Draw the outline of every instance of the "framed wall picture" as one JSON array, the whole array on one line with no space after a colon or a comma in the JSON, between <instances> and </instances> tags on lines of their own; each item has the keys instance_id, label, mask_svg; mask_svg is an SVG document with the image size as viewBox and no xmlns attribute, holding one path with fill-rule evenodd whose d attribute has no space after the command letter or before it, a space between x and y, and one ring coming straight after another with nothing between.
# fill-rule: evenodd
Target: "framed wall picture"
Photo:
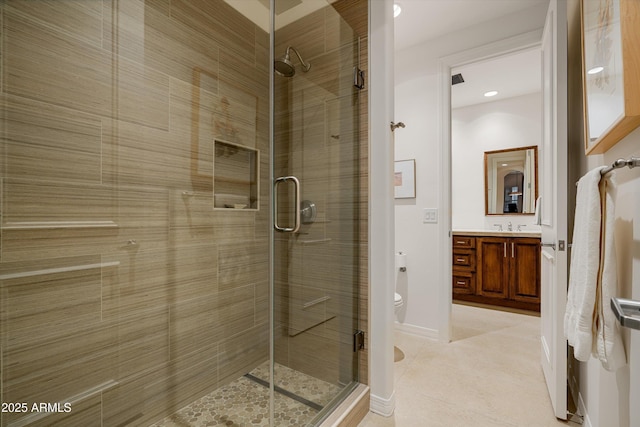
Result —
<instances>
[{"instance_id":1,"label":"framed wall picture","mask_svg":"<svg viewBox=\"0 0 640 427\"><path fill-rule=\"evenodd\" d=\"M590 154L603 154L633 130L640 125L640 18L640 0L581 0L582 29L582 56L585 138L585 153Z\"/></svg>"},{"instance_id":2,"label":"framed wall picture","mask_svg":"<svg viewBox=\"0 0 640 427\"><path fill-rule=\"evenodd\" d=\"M408 160L395 161L394 178L395 198L416 198L415 189L415 159L410 159Z\"/></svg>"}]
</instances>

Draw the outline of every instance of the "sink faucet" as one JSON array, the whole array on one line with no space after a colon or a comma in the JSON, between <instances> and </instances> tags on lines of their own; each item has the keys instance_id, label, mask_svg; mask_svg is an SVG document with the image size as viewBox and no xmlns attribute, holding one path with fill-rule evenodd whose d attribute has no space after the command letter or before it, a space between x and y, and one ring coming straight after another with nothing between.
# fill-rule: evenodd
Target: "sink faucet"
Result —
<instances>
[{"instance_id":1,"label":"sink faucet","mask_svg":"<svg viewBox=\"0 0 640 427\"><path fill-rule=\"evenodd\" d=\"M495 224L493 225L498 227L498 231L503 231L503 229L502 224Z\"/></svg>"},{"instance_id":2,"label":"sink faucet","mask_svg":"<svg viewBox=\"0 0 640 427\"><path fill-rule=\"evenodd\" d=\"M521 228L522 227L526 227L526 225L522 224L518 224L517 227L517 231L522 231Z\"/></svg>"},{"instance_id":3,"label":"sink faucet","mask_svg":"<svg viewBox=\"0 0 640 427\"><path fill-rule=\"evenodd\" d=\"M511 222L508 222L507 227L508 227L508 231L513 231L512 224Z\"/></svg>"}]
</instances>

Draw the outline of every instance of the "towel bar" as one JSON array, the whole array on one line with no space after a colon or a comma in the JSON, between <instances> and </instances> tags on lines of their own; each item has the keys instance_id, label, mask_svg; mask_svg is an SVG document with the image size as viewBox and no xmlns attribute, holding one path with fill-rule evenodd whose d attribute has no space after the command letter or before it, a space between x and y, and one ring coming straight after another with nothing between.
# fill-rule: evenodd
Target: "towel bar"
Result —
<instances>
[{"instance_id":1,"label":"towel bar","mask_svg":"<svg viewBox=\"0 0 640 427\"><path fill-rule=\"evenodd\" d=\"M632 329L640 330L640 301L638 301L613 297L615 298L611 298L611 307L618 320L622 326Z\"/></svg>"},{"instance_id":2,"label":"towel bar","mask_svg":"<svg viewBox=\"0 0 640 427\"><path fill-rule=\"evenodd\" d=\"M618 159L612 163L612 165L602 170L601 171L601 175L605 175L615 169L626 167L632 168L636 167L640 167L640 158L636 157L632 157L628 159Z\"/></svg>"},{"instance_id":3,"label":"towel bar","mask_svg":"<svg viewBox=\"0 0 640 427\"><path fill-rule=\"evenodd\" d=\"M604 176L612 171L616 169L627 167L631 169L636 167L640 167L640 157L631 157L625 160L621 158L616 160L609 166L605 168L600 171L602 177ZM576 186L579 184L576 182Z\"/></svg>"}]
</instances>

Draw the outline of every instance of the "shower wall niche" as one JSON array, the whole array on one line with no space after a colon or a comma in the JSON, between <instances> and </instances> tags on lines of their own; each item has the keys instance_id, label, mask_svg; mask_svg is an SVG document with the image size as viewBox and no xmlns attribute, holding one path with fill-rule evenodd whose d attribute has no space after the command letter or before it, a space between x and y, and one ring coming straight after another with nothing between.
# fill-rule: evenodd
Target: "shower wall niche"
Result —
<instances>
[{"instance_id":1,"label":"shower wall niche","mask_svg":"<svg viewBox=\"0 0 640 427\"><path fill-rule=\"evenodd\" d=\"M214 145L213 187L214 191L214 208L231 209L259 209L259 150L228 142L215 140Z\"/></svg>"}]
</instances>

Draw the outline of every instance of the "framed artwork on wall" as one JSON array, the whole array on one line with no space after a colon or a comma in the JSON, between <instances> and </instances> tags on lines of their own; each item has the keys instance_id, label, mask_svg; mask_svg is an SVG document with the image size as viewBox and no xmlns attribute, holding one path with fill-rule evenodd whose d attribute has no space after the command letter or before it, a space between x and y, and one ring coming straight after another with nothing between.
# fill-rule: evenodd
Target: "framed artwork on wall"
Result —
<instances>
[{"instance_id":1,"label":"framed artwork on wall","mask_svg":"<svg viewBox=\"0 0 640 427\"><path fill-rule=\"evenodd\" d=\"M415 187L415 159L410 159L408 160L395 161L394 176L395 199L406 198L416 198Z\"/></svg>"},{"instance_id":2,"label":"framed artwork on wall","mask_svg":"<svg viewBox=\"0 0 640 427\"><path fill-rule=\"evenodd\" d=\"M640 125L640 0L581 0L582 29L582 59L585 148L586 154L602 154Z\"/></svg>"}]
</instances>

